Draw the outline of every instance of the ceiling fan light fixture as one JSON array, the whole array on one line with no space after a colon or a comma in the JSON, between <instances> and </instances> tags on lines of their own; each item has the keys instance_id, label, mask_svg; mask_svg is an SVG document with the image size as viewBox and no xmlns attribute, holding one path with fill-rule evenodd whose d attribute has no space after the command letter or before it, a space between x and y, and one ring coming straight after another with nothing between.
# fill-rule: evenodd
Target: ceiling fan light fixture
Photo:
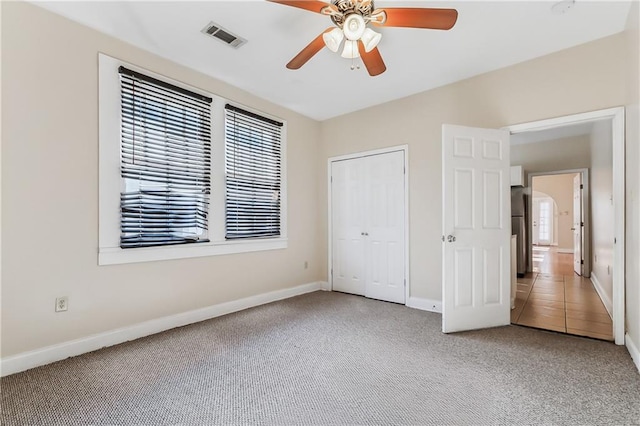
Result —
<instances>
[{"instance_id":1,"label":"ceiling fan light fixture","mask_svg":"<svg viewBox=\"0 0 640 426\"><path fill-rule=\"evenodd\" d=\"M360 55L358 48L357 41L347 40L345 42L343 51L341 55L344 58L351 59L358 58Z\"/></svg>"},{"instance_id":2,"label":"ceiling fan light fixture","mask_svg":"<svg viewBox=\"0 0 640 426\"><path fill-rule=\"evenodd\" d=\"M364 33L366 28L366 23L363 17L356 13L352 13L351 15L347 16L344 22L343 27L344 36L351 41L356 41L360 39Z\"/></svg>"},{"instance_id":3,"label":"ceiling fan light fixture","mask_svg":"<svg viewBox=\"0 0 640 426\"><path fill-rule=\"evenodd\" d=\"M361 38L361 40L367 53L374 49L377 46L381 39L381 34L376 32L369 28L366 28Z\"/></svg>"},{"instance_id":4,"label":"ceiling fan light fixture","mask_svg":"<svg viewBox=\"0 0 640 426\"><path fill-rule=\"evenodd\" d=\"M343 31L339 28L332 29L333 30L323 34L323 39L325 44L327 48L334 52L337 52L344 37Z\"/></svg>"}]
</instances>

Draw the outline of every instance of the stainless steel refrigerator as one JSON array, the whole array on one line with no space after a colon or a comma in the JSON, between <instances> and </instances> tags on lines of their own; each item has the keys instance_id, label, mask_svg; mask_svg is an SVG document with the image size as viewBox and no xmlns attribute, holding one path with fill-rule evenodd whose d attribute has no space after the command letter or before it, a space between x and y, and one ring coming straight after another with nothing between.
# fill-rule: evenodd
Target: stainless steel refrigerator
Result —
<instances>
[{"instance_id":1,"label":"stainless steel refrigerator","mask_svg":"<svg viewBox=\"0 0 640 426\"><path fill-rule=\"evenodd\" d=\"M517 256L517 273L519 277L523 277L527 273L528 253L528 244L526 228L528 223L527 216L527 199L524 187L515 186L511 188L511 220L512 234L517 236L516 248Z\"/></svg>"}]
</instances>

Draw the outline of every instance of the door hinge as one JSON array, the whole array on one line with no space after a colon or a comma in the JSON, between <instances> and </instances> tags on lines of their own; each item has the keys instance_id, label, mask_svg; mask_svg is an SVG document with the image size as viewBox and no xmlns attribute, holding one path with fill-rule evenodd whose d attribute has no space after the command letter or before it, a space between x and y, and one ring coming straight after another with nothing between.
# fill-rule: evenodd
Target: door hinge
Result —
<instances>
[{"instance_id":1,"label":"door hinge","mask_svg":"<svg viewBox=\"0 0 640 426\"><path fill-rule=\"evenodd\" d=\"M582 222L580 223L581 227L584 227L584 222Z\"/></svg>"},{"instance_id":2,"label":"door hinge","mask_svg":"<svg viewBox=\"0 0 640 426\"><path fill-rule=\"evenodd\" d=\"M584 264L584 260L582 258L580 263L581 263L582 266Z\"/></svg>"},{"instance_id":3,"label":"door hinge","mask_svg":"<svg viewBox=\"0 0 640 426\"><path fill-rule=\"evenodd\" d=\"M583 189L584 187L582 183L580 186L580 189Z\"/></svg>"}]
</instances>

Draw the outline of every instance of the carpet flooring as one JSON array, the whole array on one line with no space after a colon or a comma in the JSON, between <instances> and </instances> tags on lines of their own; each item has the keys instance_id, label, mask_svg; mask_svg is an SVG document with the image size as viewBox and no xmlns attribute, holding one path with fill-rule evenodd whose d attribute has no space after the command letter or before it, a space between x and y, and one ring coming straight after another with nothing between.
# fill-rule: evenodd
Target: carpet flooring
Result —
<instances>
[{"instance_id":1,"label":"carpet flooring","mask_svg":"<svg viewBox=\"0 0 640 426\"><path fill-rule=\"evenodd\" d=\"M1 380L2 425L164 425L168 424L353 425L409 424L413 425L556 424L577 425L640 424L640 376L625 348L610 343L515 326L445 335L440 332L441 315L341 293L316 292L150 336L6 377Z\"/></svg>"}]
</instances>

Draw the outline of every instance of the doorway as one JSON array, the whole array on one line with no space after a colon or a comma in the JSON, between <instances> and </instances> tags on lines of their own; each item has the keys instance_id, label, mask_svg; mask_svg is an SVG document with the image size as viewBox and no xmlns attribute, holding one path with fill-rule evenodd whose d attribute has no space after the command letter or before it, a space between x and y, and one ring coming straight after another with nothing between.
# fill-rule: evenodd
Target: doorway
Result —
<instances>
[{"instance_id":1,"label":"doorway","mask_svg":"<svg viewBox=\"0 0 640 426\"><path fill-rule=\"evenodd\" d=\"M587 123L608 123L608 134L610 142L611 179L609 191L606 196L607 202L611 209L610 220L597 223L599 229L602 225L611 226L611 237L609 241L613 241L605 274L611 275L611 298L610 309L605 310L605 316L607 311L611 314L614 342L620 345L624 344L625 324L624 326L625 314L624 297L625 289L624 274L625 266L624 243L625 210L624 187L625 166L624 157L624 107L608 109L511 126L507 128L512 135L540 132L553 129L560 129ZM584 281L591 271L591 266L587 263L592 260L588 234L582 234L585 241L582 247L585 252L581 255L585 262L582 268L583 276L573 275L572 281L584 286L588 286L592 283ZM533 286L535 280L532 261L529 266L531 274L528 278ZM588 175L583 177L583 184L590 184ZM554 255L567 253L559 253L555 250L544 254ZM588 216L590 209L586 208L583 213ZM598 281L591 277L594 284ZM593 295L584 297L593 299ZM588 217L583 222L589 222ZM540 252L537 257L542 257ZM596 297L601 292L598 290ZM590 192L586 191L586 197Z\"/></svg>"},{"instance_id":2,"label":"doorway","mask_svg":"<svg viewBox=\"0 0 640 426\"><path fill-rule=\"evenodd\" d=\"M589 169L529 174L529 184L533 208L531 227L532 243L530 250L532 257L532 270L526 279L520 281L514 309L511 314L512 324L527 326L611 341L613 324L604 304L590 279L590 205L596 198L590 196Z\"/></svg>"},{"instance_id":3,"label":"doorway","mask_svg":"<svg viewBox=\"0 0 640 426\"><path fill-rule=\"evenodd\" d=\"M540 247L548 246L556 249L551 252L562 254L571 254L574 272L589 279L591 266L590 223L591 225L590 202L589 168L547 172L535 172L529 173L528 186L532 203L532 213L529 229L532 244L528 251L530 255L529 272L536 272L535 265L535 259L536 247L540 253Z\"/></svg>"}]
</instances>

